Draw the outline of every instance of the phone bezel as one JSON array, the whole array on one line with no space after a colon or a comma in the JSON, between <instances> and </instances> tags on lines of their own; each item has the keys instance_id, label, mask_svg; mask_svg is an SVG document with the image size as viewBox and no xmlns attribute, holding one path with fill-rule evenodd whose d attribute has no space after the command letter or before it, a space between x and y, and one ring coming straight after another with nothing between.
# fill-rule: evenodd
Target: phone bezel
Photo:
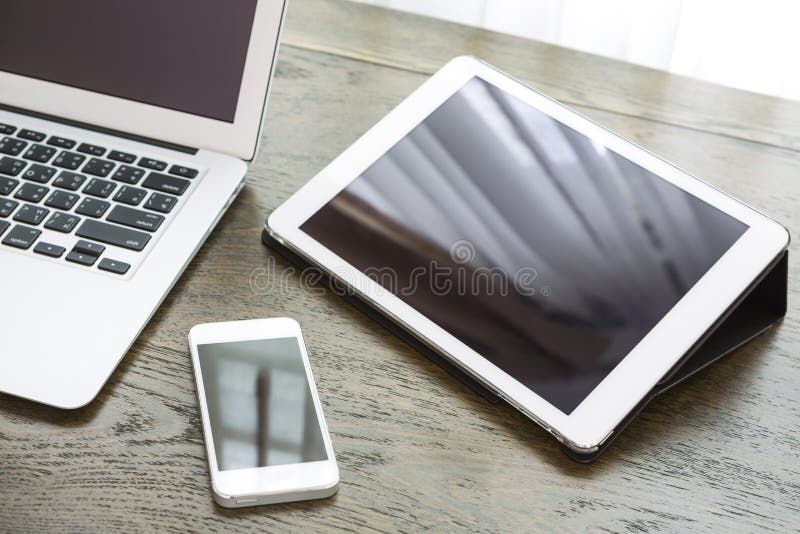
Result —
<instances>
[{"instance_id":1,"label":"phone bezel","mask_svg":"<svg viewBox=\"0 0 800 534\"><path fill-rule=\"evenodd\" d=\"M196 384L213 491L217 500L232 500L256 497L269 499L278 495L307 494L335 488L339 479L338 469L327 426L323 413L300 326L295 320L288 318L272 318L251 320L198 324L189 331L189 343ZM291 337L297 339L328 459L321 461L231 470L219 470L217 463L212 430L208 412L202 373L199 363L198 345L226 342L273 339Z\"/></svg>"}]
</instances>

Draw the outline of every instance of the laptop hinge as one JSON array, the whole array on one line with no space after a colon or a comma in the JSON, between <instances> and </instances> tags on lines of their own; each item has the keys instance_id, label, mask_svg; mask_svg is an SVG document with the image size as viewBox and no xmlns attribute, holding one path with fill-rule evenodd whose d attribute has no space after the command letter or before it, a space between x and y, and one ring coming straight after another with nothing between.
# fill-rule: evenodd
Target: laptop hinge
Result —
<instances>
[{"instance_id":1,"label":"laptop hinge","mask_svg":"<svg viewBox=\"0 0 800 534\"><path fill-rule=\"evenodd\" d=\"M32 117L60 123L71 126L94 131L100 133L111 135L129 140L152 145L159 147L194 155L199 151L197 149L177 144L128 133L112 129L81 122L47 114L15 107L0 103L0 109Z\"/></svg>"}]
</instances>

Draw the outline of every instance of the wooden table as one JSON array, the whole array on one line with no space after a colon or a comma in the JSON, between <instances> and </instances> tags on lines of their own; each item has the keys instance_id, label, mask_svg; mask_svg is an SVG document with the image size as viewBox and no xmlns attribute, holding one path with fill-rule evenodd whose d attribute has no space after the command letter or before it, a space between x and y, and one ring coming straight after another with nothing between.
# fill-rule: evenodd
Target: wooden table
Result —
<instances>
[{"instance_id":1,"label":"wooden table","mask_svg":"<svg viewBox=\"0 0 800 534\"><path fill-rule=\"evenodd\" d=\"M0 530L126 531L353 530L416 531L432 526L438 530L718 530L795 530L800 524L800 300L797 289L799 244L792 242L789 313L779 326L653 402L596 463L582 466L567 459L545 432L510 407L488 403L335 296L310 295L282 259L261 245L259 233L264 217L451 57L464 53L479 56L773 216L792 229L800 228L800 103L746 93L540 43L344 1L291 0L265 127L262 153L250 170L246 187L96 400L83 410L63 411L0 395ZM341 472L341 491L330 500L237 510L219 509L212 500L185 334L197 322L291 315L303 325ZM267 291L268 276L280 281Z\"/></svg>"}]
</instances>

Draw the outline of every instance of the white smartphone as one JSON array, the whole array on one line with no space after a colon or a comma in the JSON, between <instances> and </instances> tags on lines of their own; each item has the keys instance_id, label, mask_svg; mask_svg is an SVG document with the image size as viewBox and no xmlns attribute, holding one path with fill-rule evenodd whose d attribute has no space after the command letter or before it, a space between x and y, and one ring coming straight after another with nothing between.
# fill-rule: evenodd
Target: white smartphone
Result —
<instances>
[{"instance_id":1,"label":"white smartphone","mask_svg":"<svg viewBox=\"0 0 800 534\"><path fill-rule=\"evenodd\" d=\"M339 480L338 469L299 324L289 317L254 320L198 324L189 331L189 343L196 382L214 499L222 507L237 507L322 498L336 494Z\"/></svg>"}]
</instances>

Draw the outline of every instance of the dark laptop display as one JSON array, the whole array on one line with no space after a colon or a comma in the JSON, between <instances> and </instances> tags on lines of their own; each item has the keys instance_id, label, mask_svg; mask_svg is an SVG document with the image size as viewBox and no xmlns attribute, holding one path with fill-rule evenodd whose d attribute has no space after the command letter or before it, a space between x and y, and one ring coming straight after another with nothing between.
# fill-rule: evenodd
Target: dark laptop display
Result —
<instances>
[{"instance_id":1,"label":"dark laptop display","mask_svg":"<svg viewBox=\"0 0 800 534\"><path fill-rule=\"evenodd\" d=\"M4 3L0 24L0 70L228 122L234 120L257 0L134 0L83 0L79 1L47 0L25 0Z\"/></svg>"}]
</instances>

